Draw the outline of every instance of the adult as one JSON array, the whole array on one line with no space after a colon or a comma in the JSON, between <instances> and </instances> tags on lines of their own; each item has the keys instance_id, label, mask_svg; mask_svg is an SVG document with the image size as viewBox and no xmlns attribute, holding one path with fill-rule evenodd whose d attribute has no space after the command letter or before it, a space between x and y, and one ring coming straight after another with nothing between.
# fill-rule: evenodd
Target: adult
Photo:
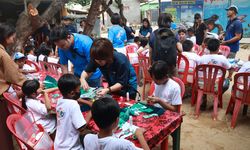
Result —
<instances>
[{"instance_id":1,"label":"adult","mask_svg":"<svg viewBox=\"0 0 250 150\"><path fill-rule=\"evenodd\" d=\"M108 29L108 39L112 42L113 46L117 51L122 53L126 55L125 42L127 42L127 38L125 29L124 28L120 26L121 20L121 18L119 14L118 13L114 13L111 17L111 23L114 25L112 26Z\"/></svg>"},{"instance_id":2,"label":"adult","mask_svg":"<svg viewBox=\"0 0 250 150\"><path fill-rule=\"evenodd\" d=\"M22 85L26 79L25 78L18 70L18 67L8 54L6 51L6 47L7 47L12 44L14 44L14 40L16 35L15 32L15 28L6 24L1 24L0 22L0 140L0 145L1 149L8 150L14 150L13 146L11 133L9 131L6 125L6 120L8 115L9 115L6 101L3 99L2 94L7 91L10 87L11 84L16 84L14 85L22 86Z\"/></svg>"},{"instance_id":3,"label":"adult","mask_svg":"<svg viewBox=\"0 0 250 150\"><path fill-rule=\"evenodd\" d=\"M227 11L227 15L229 19L228 23L227 24L224 41L222 41L221 45L226 45L230 47L230 51L229 58L235 58L237 51L238 53L239 47L239 42L241 39L243 35L243 30L241 21L238 18L237 20L238 8L235 6L233 5L226 9Z\"/></svg>"},{"instance_id":4,"label":"adult","mask_svg":"<svg viewBox=\"0 0 250 150\"><path fill-rule=\"evenodd\" d=\"M86 80L92 73L94 71L98 68L100 69L104 77L107 81L110 87L102 89L98 94L102 96L108 93L111 93L116 94L122 96L126 96L127 91L128 92L131 99L135 99L136 98L137 86L136 75L134 69L125 55L114 50L112 44L109 40L104 38L100 38L100 39L95 40L91 48L91 60L84 72L82 73L81 78L81 82L83 86L84 89L88 89L89 85L87 84Z\"/></svg>"},{"instance_id":5,"label":"adult","mask_svg":"<svg viewBox=\"0 0 250 150\"><path fill-rule=\"evenodd\" d=\"M140 29L139 31L139 35L140 37L144 37L149 38L151 33L152 33L152 28L150 24L148 19L146 18L144 18L142 22L143 22L143 24Z\"/></svg>"},{"instance_id":6,"label":"adult","mask_svg":"<svg viewBox=\"0 0 250 150\"><path fill-rule=\"evenodd\" d=\"M172 74L175 74L175 70L177 54L177 41L174 34L170 29L172 21L172 15L168 13L161 13L158 19L158 26L159 28L153 32L152 33L150 37L149 46L149 59L151 64L156 61L161 60L165 61L172 69L169 69L173 71ZM162 50L166 52L168 58L164 59L164 60L160 58L160 50L162 47ZM166 37L171 37L170 41L162 39L160 41L161 36L165 38L167 34L168 36ZM162 35L162 33L164 34L166 35ZM168 39L170 38L166 38L164 39Z\"/></svg>"},{"instance_id":7,"label":"adult","mask_svg":"<svg viewBox=\"0 0 250 150\"><path fill-rule=\"evenodd\" d=\"M135 31L132 29L133 28L129 26L129 22L128 25L128 26L124 23L122 23L122 25L126 32L127 39L127 43L129 44L134 42L135 35Z\"/></svg>"},{"instance_id":8,"label":"adult","mask_svg":"<svg viewBox=\"0 0 250 150\"><path fill-rule=\"evenodd\" d=\"M206 25L202 20L201 15L198 13L197 12L194 16L194 25L193 27L196 38L196 44L201 45L202 45L203 40L206 38L208 30L207 31L207 27Z\"/></svg>"},{"instance_id":9,"label":"adult","mask_svg":"<svg viewBox=\"0 0 250 150\"><path fill-rule=\"evenodd\" d=\"M71 18L68 16L64 16L62 19L62 25L71 33L77 33L76 27L74 26L72 22L72 18Z\"/></svg>"},{"instance_id":10,"label":"adult","mask_svg":"<svg viewBox=\"0 0 250 150\"><path fill-rule=\"evenodd\" d=\"M62 73L64 74L68 73L68 61L70 60L74 67L74 75L80 77L82 72L85 70L87 65L90 61L90 49L93 42L91 38L88 36L75 33L71 34L66 28L62 27L57 27L52 30L50 37L51 39L55 44L58 48L58 51L60 59L60 63L62 66ZM100 86L100 79L101 75L100 70L97 69L96 71L93 71L93 73L88 80L87 79L88 83L91 87L96 87Z\"/></svg>"}]
</instances>

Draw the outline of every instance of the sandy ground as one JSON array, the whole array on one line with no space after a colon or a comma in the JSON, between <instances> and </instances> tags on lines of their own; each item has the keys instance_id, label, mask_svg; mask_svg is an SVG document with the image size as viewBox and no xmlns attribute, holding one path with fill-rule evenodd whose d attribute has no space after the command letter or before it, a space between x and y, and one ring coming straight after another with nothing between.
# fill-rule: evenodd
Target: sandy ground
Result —
<instances>
[{"instance_id":1,"label":"sandy ground","mask_svg":"<svg viewBox=\"0 0 250 150\"><path fill-rule=\"evenodd\" d=\"M238 117L236 128L234 129L230 128L231 119L231 115L225 115L226 110L231 94L231 87L223 96L223 108L218 110L218 121L213 121L211 116L212 114L213 99L210 96L207 107L206 111L201 111L200 117L198 119L194 119L194 115L193 117L195 107L191 107L190 98L184 99L183 102L182 109L186 114L183 119L181 130L181 149L184 150L250 150L250 110L248 110L247 116L242 116L242 109ZM237 57L244 61L246 61L250 53L250 49L242 49L237 53ZM172 143L171 141L168 148L172 148ZM156 150L160 148L155 148Z\"/></svg>"}]
</instances>

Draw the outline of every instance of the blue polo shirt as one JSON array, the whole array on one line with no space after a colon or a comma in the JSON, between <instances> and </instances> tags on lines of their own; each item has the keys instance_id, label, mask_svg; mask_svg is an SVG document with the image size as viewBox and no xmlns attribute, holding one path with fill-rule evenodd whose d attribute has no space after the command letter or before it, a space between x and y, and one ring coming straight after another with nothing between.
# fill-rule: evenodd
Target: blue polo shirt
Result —
<instances>
[{"instance_id":1,"label":"blue polo shirt","mask_svg":"<svg viewBox=\"0 0 250 150\"><path fill-rule=\"evenodd\" d=\"M151 27L145 28L142 26L139 31L140 34L144 36L146 36L149 32L151 35L152 31L152 28Z\"/></svg>"},{"instance_id":2,"label":"blue polo shirt","mask_svg":"<svg viewBox=\"0 0 250 150\"><path fill-rule=\"evenodd\" d=\"M121 48L125 46L124 42L127 40L126 32L125 29L118 25L115 25L111 26L108 30L108 39L113 43L113 47L116 48Z\"/></svg>"},{"instance_id":3,"label":"blue polo shirt","mask_svg":"<svg viewBox=\"0 0 250 150\"><path fill-rule=\"evenodd\" d=\"M107 81L109 85L110 86L111 86L117 83L120 83L123 87L119 93L118 94L122 96L126 96L126 92L128 92L131 94L136 93L135 89L137 89L137 80L136 75L134 69L130 63L125 55L121 53L114 51L114 56L112 64L103 66L99 66L94 60L91 60L87 67L85 71L90 73L91 72L92 72L98 68L100 69L103 75Z\"/></svg>"},{"instance_id":4,"label":"blue polo shirt","mask_svg":"<svg viewBox=\"0 0 250 150\"><path fill-rule=\"evenodd\" d=\"M90 61L90 49L92 45L93 42L91 38L85 35L79 34L73 34L74 38L74 44L70 49L66 50L58 49L60 60L60 64L65 65L67 65L69 60L73 63L74 67L74 74L79 77L81 76L82 71L84 71L87 65ZM101 74L100 70L98 68L92 75L90 78L91 79L95 79L100 78Z\"/></svg>"},{"instance_id":5,"label":"blue polo shirt","mask_svg":"<svg viewBox=\"0 0 250 150\"><path fill-rule=\"evenodd\" d=\"M235 34L243 34L243 32L242 23L236 18L232 20L230 20L228 21L226 29L225 37L225 41L232 39L234 36L235 38ZM236 53L239 49L239 41L236 41L236 42L228 44L226 45L230 47L231 51L232 52Z\"/></svg>"}]
</instances>

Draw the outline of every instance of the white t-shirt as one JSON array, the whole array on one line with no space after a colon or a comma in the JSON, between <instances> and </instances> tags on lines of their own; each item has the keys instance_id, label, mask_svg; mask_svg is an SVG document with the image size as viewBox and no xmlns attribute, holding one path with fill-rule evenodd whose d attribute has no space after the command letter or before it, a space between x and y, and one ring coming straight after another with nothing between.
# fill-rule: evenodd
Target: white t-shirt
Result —
<instances>
[{"instance_id":1,"label":"white t-shirt","mask_svg":"<svg viewBox=\"0 0 250 150\"><path fill-rule=\"evenodd\" d=\"M80 134L78 130L80 128L86 124L86 122L84 118L80 109L80 107L77 101L69 99L59 99L57 102L56 110L57 114L57 128L55 140L54 142L55 150L82 150L83 148L80 142L79 134L80 136Z\"/></svg>"},{"instance_id":2,"label":"white t-shirt","mask_svg":"<svg viewBox=\"0 0 250 150\"><path fill-rule=\"evenodd\" d=\"M186 39L189 40L193 42L193 44L196 44L196 36L193 36Z\"/></svg>"},{"instance_id":3,"label":"white t-shirt","mask_svg":"<svg viewBox=\"0 0 250 150\"><path fill-rule=\"evenodd\" d=\"M242 66L238 72L239 73L246 72L250 72L250 61L246 62L242 65Z\"/></svg>"},{"instance_id":4,"label":"white t-shirt","mask_svg":"<svg viewBox=\"0 0 250 150\"><path fill-rule=\"evenodd\" d=\"M84 139L84 142L85 150L135 150L139 149L131 142L125 139L121 139L111 136L103 138L98 138L98 135L92 134L87 134Z\"/></svg>"},{"instance_id":5,"label":"white t-shirt","mask_svg":"<svg viewBox=\"0 0 250 150\"><path fill-rule=\"evenodd\" d=\"M27 57L27 59L33 62L36 62L37 58L37 57L31 54L28 54Z\"/></svg>"},{"instance_id":6,"label":"white t-shirt","mask_svg":"<svg viewBox=\"0 0 250 150\"><path fill-rule=\"evenodd\" d=\"M47 57L47 61L51 63L56 63L56 65L59 61L59 59L52 57ZM40 56L39 54L38 61L44 61L44 59L46 56L41 54Z\"/></svg>"},{"instance_id":7,"label":"white t-shirt","mask_svg":"<svg viewBox=\"0 0 250 150\"><path fill-rule=\"evenodd\" d=\"M33 66L27 65L29 64L24 64L23 68L21 68L25 71L35 71L36 70L35 66L31 65Z\"/></svg>"},{"instance_id":8,"label":"white t-shirt","mask_svg":"<svg viewBox=\"0 0 250 150\"><path fill-rule=\"evenodd\" d=\"M136 53L128 53L129 60L131 64L138 64L139 63L138 58L138 54Z\"/></svg>"},{"instance_id":9,"label":"white t-shirt","mask_svg":"<svg viewBox=\"0 0 250 150\"><path fill-rule=\"evenodd\" d=\"M231 68L231 64L230 63L225 56L216 54L210 54L208 55L204 55L200 58L199 65L202 64L212 64L221 66L225 68L225 69L229 69Z\"/></svg>"},{"instance_id":10,"label":"white t-shirt","mask_svg":"<svg viewBox=\"0 0 250 150\"><path fill-rule=\"evenodd\" d=\"M165 84L159 85L155 84L155 90L153 95L160 98L166 100L164 101L172 105L181 105L182 103L181 94L181 90L179 84L173 80L169 78L169 79ZM161 105L157 104L154 105L157 107L161 107Z\"/></svg>"},{"instance_id":11,"label":"white t-shirt","mask_svg":"<svg viewBox=\"0 0 250 150\"><path fill-rule=\"evenodd\" d=\"M34 117L35 121L43 126L46 132L51 133L53 133L55 131L56 127L56 118L54 118L50 115L49 115L46 107L45 104L41 103L41 101L39 100L34 99L26 98L26 104L28 111L31 111Z\"/></svg>"}]
</instances>

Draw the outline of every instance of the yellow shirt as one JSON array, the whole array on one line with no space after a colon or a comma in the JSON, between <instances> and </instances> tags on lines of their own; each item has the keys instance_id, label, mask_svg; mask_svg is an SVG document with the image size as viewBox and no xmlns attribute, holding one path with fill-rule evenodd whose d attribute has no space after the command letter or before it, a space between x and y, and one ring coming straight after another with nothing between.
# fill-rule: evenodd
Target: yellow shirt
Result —
<instances>
[{"instance_id":1,"label":"yellow shirt","mask_svg":"<svg viewBox=\"0 0 250 150\"><path fill-rule=\"evenodd\" d=\"M11 84L16 84L14 85L22 86L22 85L26 79L25 80L25 76L18 71L18 68L14 61L11 58L3 46L3 45L0 44L0 96L4 92L9 88Z\"/></svg>"}]
</instances>

